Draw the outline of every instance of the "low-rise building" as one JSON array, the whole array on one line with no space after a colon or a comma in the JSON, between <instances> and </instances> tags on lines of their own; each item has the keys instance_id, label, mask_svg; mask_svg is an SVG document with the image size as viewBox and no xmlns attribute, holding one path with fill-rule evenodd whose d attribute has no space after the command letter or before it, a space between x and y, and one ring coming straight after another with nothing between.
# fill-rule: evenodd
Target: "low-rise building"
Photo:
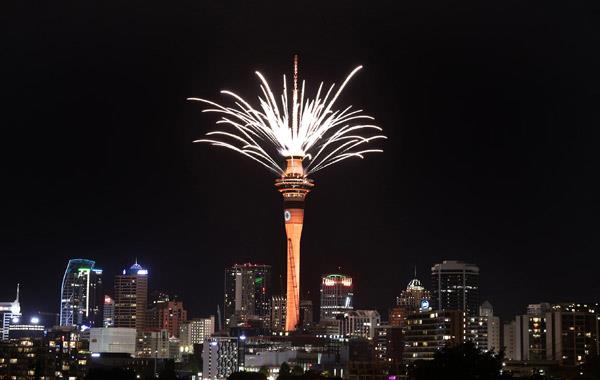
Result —
<instances>
[{"instance_id":1,"label":"low-rise building","mask_svg":"<svg viewBox=\"0 0 600 380\"><path fill-rule=\"evenodd\" d=\"M122 327L120 328L114 327L102 328L90 328L90 344L89 348L92 353L121 353L128 354L132 356L136 354L136 329Z\"/></svg>"},{"instance_id":2,"label":"low-rise building","mask_svg":"<svg viewBox=\"0 0 600 380\"><path fill-rule=\"evenodd\" d=\"M236 337L212 337L205 340L203 346L202 358L203 362L203 379L209 379L213 380L227 378L230 374L239 370L240 366L243 362L243 350L240 349L240 340Z\"/></svg>"}]
</instances>

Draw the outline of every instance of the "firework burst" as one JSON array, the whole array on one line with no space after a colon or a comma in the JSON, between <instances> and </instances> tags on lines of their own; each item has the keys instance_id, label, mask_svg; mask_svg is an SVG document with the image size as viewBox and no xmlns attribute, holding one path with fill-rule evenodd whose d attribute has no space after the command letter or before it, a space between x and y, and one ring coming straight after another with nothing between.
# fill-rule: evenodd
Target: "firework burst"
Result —
<instances>
[{"instance_id":1,"label":"firework burst","mask_svg":"<svg viewBox=\"0 0 600 380\"><path fill-rule=\"evenodd\" d=\"M258 162L277 174L282 175L285 171L280 165L280 159L276 159L275 150L283 157L295 157L305 161L305 175L309 175L338 162L354 157L363 158L366 153L381 152L383 150L366 147L371 141L387 138L379 132L383 129L373 124L373 118L349 106L343 109L334 109L336 101L350 80L363 66L356 67L338 88L333 84L325 91L322 81L313 99L305 95L305 81L298 90L298 67L295 59L293 85L290 98L286 76L283 76L283 91L278 101L264 75L257 71L262 95L258 97L259 107L255 108L240 96L230 91L220 91L232 99L232 105L224 106L209 100L198 98L187 98L210 105L202 112L214 112L222 115L216 124L225 128L206 133L206 138L193 141L208 143L230 149L242 154Z\"/></svg>"}]
</instances>

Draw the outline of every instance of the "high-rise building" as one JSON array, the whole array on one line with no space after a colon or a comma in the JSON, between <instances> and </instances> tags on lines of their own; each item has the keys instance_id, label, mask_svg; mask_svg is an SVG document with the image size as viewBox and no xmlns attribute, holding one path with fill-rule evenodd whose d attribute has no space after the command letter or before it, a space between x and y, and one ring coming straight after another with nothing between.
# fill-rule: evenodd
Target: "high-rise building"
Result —
<instances>
[{"instance_id":1,"label":"high-rise building","mask_svg":"<svg viewBox=\"0 0 600 380\"><path fill-rule=\"evenodd\" d=\"M375 310L352 310L337 316L340 324L340 332L342 336L351 337L359 337L371 340L375 337L375 329L380 325L381 321L380 314Z\"/></svg>"},{"instance_id":2,"label":"high-rise building","mask_svg":"<svg viewBox=\"0 0 600 380\"><path fill-rule=\"evenodd\" d=\"M376 359L382 362L389 363L401 363L404 349L404 337L402 327L389 325L379 325L375 330L374 346Z\"/></svg>"},{"instance_id":3,"label":"high-rise building","mask_svg":"<svg viewBox=\"0 0 600 380\"><path fill-rule=\"evenodd\" d=\"M225 291L224 310L225 324L228 326L234 326L244 324L249 320L259 320L268 325L270 316L271 291L270 287L271 275L271 266L246 263L244 264L237 264L225 270Z\"/></svg>"},{"instance_id":4,"label":"high-rise building","mask_svg":"<svg viewBox=\"0 0 600 380\"><path fill-rule=\"evenodd\" d=\"M81 259L70 259L63 277L61 289L60 316L59 326L102 326L102 308L103 304L102 281L102 270L95 267L95 263L93 260Z\"/></svg>"},{"instance_id":5,"label":"high-rise building","mask_svg":"<svg viewBox=\"0 0 600 380\"><path fill-rule=\"evenodd\" d=\"M135 327L139 333L145 326L146 320L146 316L148 289L148 270L139 265L136 260L135 264L128 269L124 269L122 274L115 276L114 293L114 327Z\"/></svg>"},{"instance_id":6,"label":"high-rise building","mask_svg":"<svg viewBox=\"0 0 600 380\"><path fill-rule=\"evenodd\" d=\"M158 303L152 309L148 310L149 318L149 323L146 327L153 329L163 329L167 331L170 337L175 337L179 339L180 327L187 319L187 312L184 308L182 301L168 301L164 302Z\"/></svg>"},{"instance_id":7,"label":"high-rise building","mask_svg":"<svg viewBox=\"0 0 600 380\"><path fill-rule=\"evenodd\" d=\"M180 333L179 335L181 343L182 351L190 354L194 352L194 345L201 344L215 332L215 316L211 316L207 318L195 318L182 324L180 328Z\"/></svg>"},{"instance_id":8,"label":"high-rise building","mask_svg":"<svg viewBox=\"0 0 600 380\"><path fill-rule=\"evenodd\" d=\"M503 329L503 346L506 360L516 360L516 321L514 320L504 324Z\"/></svg>"},{"instance_id":9,"label":"high-rise building","mask_svg":"<svg viewBox=\"0 0 600 380\"><path fill-rule=\"evenodd\" d=\"M426 290L419 280L416 278L410 281L406 289L401 292L400 296L398 296L396 302L396 306L405 307L408 312L414 312L419 311L422 307L423 300L424 301L430 302L430 292Z\"/></svg>"},{"instance_id":10,"label":"high-rise building","mask_svg":"<svg viewBox=\"0 0 600 380\"><path fill-rule=\"evenodd\" d=\"M415 274L415 278L409 282L408 286L401 293L396 299L396 306L389 311L389 324L395 326L404 326L404 320L408 314L417 312L430 310L430 292L426 290L419 280L416 277L416 272Z\"/></svg>"},{"instance_id":11,"label":"high-rise building","mask_svg":"<svg viewBox=\"0 0 600 380\"><path fill-rule=\"evenodd\" d=\"M320 293L320 320L335 320L338 314L343 314L353 309L353 286L352 277L341 274L329 274L322 277Z\"/></svg>"},{"instance_id":12,"label":"high-rise building","mask_svg":"<svg viewBox=\"0 0 600 380\"><path fill-rule=\"evenodd\" d=\"M404 334L405 346L403 357L405 361L410 362L417 360L431 360L438 350L446 346L453 346L458 345L464 342L465 313L461 310L447 310L443 311L435 311L412 313L407 316Z\"/></svg>"},{"instance_id":13,"label":"high-rise building","mask_svg":"<svg viewBox=\"0 0 600 380\"><path fill-rule=\"evenodd\" d=\"M270 322L271 326L271 330L275 332L280 332L285 331L286 305L286 300L284 296L276 295L272 297L271 310L271 318Z\"/></svg>"},{"instance_id":14,"label":"high-rise building","mask_svg":"<svg viewBox=\"0 0 600 380\"><path fill-rule=\"evenodd\" d=\"M546 359L546 354L547 342L546 337L547 321L546 314L551 308L550 304L544 303L527 305L527 315L520 315L516 317L515 342L515 360L532 361L540 361Z\"/></svg>"},{"instance_id":15,"label":"high-rise building","mask_svg":"<svg viewBox=\"0 0 600 380\"><path fill-rule=\"evenodd\" d=\"M547 359L558 361L565 366L577 366L582 364L594 357L598 356L600 352L599 345L599 331L600 305L596 303L594 304L563 303L553 305L551 309L547 311L546 317L547 337Z\"/></svg>"},{"instance_id":16,"label":"high-rise building","mask_svg":"<svg viewBox=\"0 0 600 380\"><path fill-rule=\"evenodd\" d=\"M19 284L17 284L16 297L14 301L10 302L0 302L0 315L2 319L2 328L0 331L0 340L5 340L9 339L9 331L11 323L19 323L19 319L21 316L21 309L19 299Z\"/></svg>"},{"instance_id":17,"label":"high-rise building","mask_svg":"<svg viewBox=\"0 0 600 380\"><path fill-rule=\"evenodd\" d=\"M446 260L441 263L436 264L431 268L432 282L432 295L431 302L433 310L461 310L465 312L467 316L477 316L479 309L479 268L475 265L453 260Z\"/></svg>"},{"instance_id":18,"label":"high-rise building","mask_svg":"<svg viewBox=\"0 0 600 380\"><path fill-rule=\"evenodd\" d=\"M105 295L104 299L103 316L103 327L110 327L114 326L114 321L115 307L114 300L110 297L111 296Z\"/></svg>"},{"instance_id":19,"label":"high-rise building","mask_svg":"<svg viewBox=\"0 0 600 380\"><path fill-rule=\"evenodd\" d=\"M502 348L500 342L500 321L499 317L494 315L492 304L486 301L480 306L479 313L480 317L485 317L487 324L487 350L493 350L498 353Z\"/></svg>"},{"instance_id":20,"label":"high-rise building","mask_svg":"<svg viewBox=\"0 0 600 380\"><path fill-rule=\"evenodd\" d=\"M300 305L300 315L299 326L306 330L311 328L314 324L314 313L313 304L312 300L301 300Z\"/></svg>"},{"instance_id":21,"label":"high-rise building","mask_svg":"<svg viewBox=\"0 0 600 380\"><path fill-rule=\"evenodd\" d=\"M599 304L569 303L563 303L551 305L546 303L528 305L527 315L517 316L514 322L505 327L505 345L507 349L507 358L520 361L551 361L558 362L561 366L572 367L578 366L584 363L592 357L598 356L600 350L598 341L600 314L598 310ZM513 338L515 343L509 343Z\"/></svg>"},{"instance_id":22,"label":"high-rise building","mask_svg":"<svg viewBox=\"0 0 600 380\"><path fill-rule=\"evenodd\" d=\"M488 351L493 350L497 352L501 349L500 344L499 318L493 315L493 306L487 301L479 307L479 316L474 316L466 317L466 324L465 339L474 343L477 348L483 351Z\"/></svg>"}]
</instances>

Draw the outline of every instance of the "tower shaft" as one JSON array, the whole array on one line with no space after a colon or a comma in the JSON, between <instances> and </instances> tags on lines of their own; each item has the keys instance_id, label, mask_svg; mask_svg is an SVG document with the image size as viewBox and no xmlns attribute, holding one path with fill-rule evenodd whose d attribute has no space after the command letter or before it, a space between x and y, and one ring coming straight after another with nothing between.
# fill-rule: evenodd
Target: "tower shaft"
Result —
<instances>
[{"instance_id":1,"label":"tower shaft","mask_svg":"<svg viewBox=\"0 0 600 380\"><path fill-rule=\"evenodd\" d=\"M290 220L286 220L285 226L287 241L287 286L286 297L287 301L286 316L286 331L291 331L295 329L299 322L300 272L300 243L303 224L303 218L304 210L300 208L289 208L285 207L284 215L290 215Z\"/></svg>"},{"instance_id":2,"label":"tower shaft","mask_svg":"<svg viewBox=\"0 0 600 380\"><path fill-rule=\"evenodd\" d=\"M286 331L292 331L296 329L299 321L300 289L300 246L304 215L304 201L306 196L314 186L313 181L306 178L302 164L302 158L292 157L287 157L287 166L282 178L275 181L275 185L282 194L284 199L284 217L286 234L287 256L286 327Z\"/></svg>"}]
</instances>

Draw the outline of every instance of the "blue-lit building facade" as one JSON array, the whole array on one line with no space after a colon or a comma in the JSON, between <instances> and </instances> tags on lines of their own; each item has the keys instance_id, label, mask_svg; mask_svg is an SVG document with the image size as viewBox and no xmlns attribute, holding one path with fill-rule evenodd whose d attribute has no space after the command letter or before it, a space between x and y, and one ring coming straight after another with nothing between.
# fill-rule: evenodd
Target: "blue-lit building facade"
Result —
<instances>
[{"instance_id":1,"label":"blue-lit building facade","mask_svg":"<svg viewBox=\"0 0 600 380\"><path fill-rule=\"evenodd\" d=\"M71 259L69 261L62 280L60 305L59 320L60 326L101 326L102 322L102 307L103 303L102 284L102 270L95 267L95 261L84 259Z\"/></svg>"}]
</instances>

